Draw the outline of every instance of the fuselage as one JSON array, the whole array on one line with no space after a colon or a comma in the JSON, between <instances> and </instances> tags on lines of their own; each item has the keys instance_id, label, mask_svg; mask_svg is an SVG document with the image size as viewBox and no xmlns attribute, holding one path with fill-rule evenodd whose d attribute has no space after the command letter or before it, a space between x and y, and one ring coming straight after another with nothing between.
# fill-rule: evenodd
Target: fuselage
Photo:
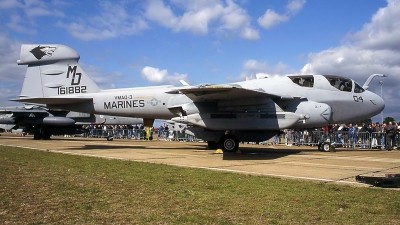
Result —
<instances>
[{"instance_id":1,"label":"fuselage","mask_svg":"<svg viewBox=\"0 0 400 225\"><path fill-rule=\"evenodd\" d=\"M291 127L298 128L321 126L330 123L340 123L357 121L371 117L381 112L385 105L381 97L369 91L363 89L353 80L335 76L310 75L306 76L279 77L260 79L240 82L229 84L246 89L263 91L278 96L291 96L287 99L273 99L274 106L263 107L264 100L259 98L255 99L244 98L235 100L237 102L255 102L246 106L224 108L218 103L214 103L218 106L209 108L208 110L222 110L230 112L245 111L249 116L252 112L255 118L264 111L273 112L291 112L304 115L305 121L300 120ZM170 119L174 117L193 114L202 112L199 103L195 103L187 96L179 92L179 89L173 86L158 86L154 87L117 89L107 90L96 93L80 94L75 97L91 97L94 101L89 105L85 104L55 105L55 107L76 111L100 114L122 116L162 119ZM347 82L345 87L339 87L341 81ZM312 84L304 82L303 77L308 78ZM303 83L298 83L297 79L303 79ZM316 107L323 107L319 112ZM314 105L305 103L315 102ZM265 99L271 98L266 95Z\"/></svg>"}]
</instances>

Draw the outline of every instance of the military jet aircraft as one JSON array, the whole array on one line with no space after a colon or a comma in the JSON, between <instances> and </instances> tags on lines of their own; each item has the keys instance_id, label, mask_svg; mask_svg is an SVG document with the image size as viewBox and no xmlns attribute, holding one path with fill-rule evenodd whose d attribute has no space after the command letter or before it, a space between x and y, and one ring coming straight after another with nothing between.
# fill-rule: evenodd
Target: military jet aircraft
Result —
<instances>
[{"instance_id":1,"label":"military jet aircraft","mask_svg":"<svg viewBox=\"0 0 400 225\"><path fill-rule=\"evenodd\" d=\"M47 44L41 45L23 44L18 65L28 65L26 75L20 97L14 101L44 104L48 107L80 112L144 118L144 127L151 127L155 119L170 119L174 121L194 125L190 129L197 137L208 142L209 147L213 149L220 147L225 151L237 151L240 141L260 142L269 139L282 129L293 128L309 128L325 126L330 123L342 123L362 120L376 115L382 111L385 105L383 99L378 95L366 90L372 78L364 84L364 88L351 79L339 76L327 75L298 75L251 80L240 82L216 85L212 84L203 84L195 86L185 85L181 87L169 86L159 86L101 90L83 70L78 63L80 56L75 50L67 46L56 44ZM371 76L385 76L380 74Z\"/></svg>"},{"instance_id":2,"label":"military jet aircraft","mask_svg":"<svg viewBox=\"0 0 400 225\"><path fill-rule=\"evenodd\" d=\"M113 125L138 124L143 123L143 119L139 118L125 117L119 117L75 112L56 109L48 109L42 106L34 105L25 105L27 106L3 107L0 108L0 124L13 124L18 127L23 127L25 131L34 133L34 140L43 139L50 139L50 135L77 134L81 134L87 131L82 128L82 125L96 124Z\"/></svg>"}]
</instances>

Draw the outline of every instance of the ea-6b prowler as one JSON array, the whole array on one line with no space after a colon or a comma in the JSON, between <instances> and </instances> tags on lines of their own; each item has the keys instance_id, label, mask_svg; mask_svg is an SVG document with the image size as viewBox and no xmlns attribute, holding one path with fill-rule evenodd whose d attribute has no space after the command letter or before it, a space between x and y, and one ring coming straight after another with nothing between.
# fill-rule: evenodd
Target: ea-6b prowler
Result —
<instances>
[{"instance_id":1,"label":"ea-6b prowler","mask_svg":"<svg viewBox=\"0 0 400 225\"><path fill-rule=\"evenodd\" d=\"M170 119L174 121L193 125L190 129L197 137L206 141L211 149L221 148L225 151L237 151L240 141L250 141L255 142L267 140L283 129L294 128L310 128L324 126L330 123L342 123L362 120L373 116L381 112L385 105L381 97L367 90L369 83L374 76L385 76L378 74L372 75L362 87L351 79L339 76L327 75L300 75L269 78L217 85L209 84L177 87L171 86L157 86L101 90L82 69L78 63L80 56L74 49L63 45L53 44L30 45L22 45L18 65L28 65L26 74L20 98L14 101L44 104L48 107L88 113L144 118L144 126L151 126L155 119Z\"/></svg>"}]
</instances>

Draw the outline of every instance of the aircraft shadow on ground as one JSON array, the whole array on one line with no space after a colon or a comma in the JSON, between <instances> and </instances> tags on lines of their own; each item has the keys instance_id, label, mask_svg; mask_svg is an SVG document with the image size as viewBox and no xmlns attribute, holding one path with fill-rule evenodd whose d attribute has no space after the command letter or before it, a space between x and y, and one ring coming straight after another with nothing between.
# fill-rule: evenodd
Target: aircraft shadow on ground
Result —
<instances>
[{"instance_id":1,"label":"aircraft shadow on ground","mask_svg":"<svg viewBox=\"0 0 400 225\"><path fill-rule=\"evenodd\" d=\"M387 151L383 149L369 149L353 148L354 149L350 148L337 148L336 147L335 152L374 152Z\"/></svg>"},{"instance_id":2,"label":"aircraft shadow on ground","mask_svg":"<svg viewBox=\"0 0 400 225\"><path fill-rule=\"evenodd\" d=\"M280 149L260 148L244 147L240 147L241 154L233 153L222 153L222 160L271 160L287 156L301 153L304 150L294 149ZM67 148L70 150L119 150L123 149L130 150L153 150L172 151L170 150L179 151L200 151L206 154L217 154L215 150L210 150L203 145L194 144L193 146L189 146L173 148L170 147L166 148L155 146L147 146L145 142L144 144L140 145L128 145L130 144L122 145L102 145L88 144L80 146L72 147Z\"/></svg>"},{"instance_id":3,"label":"aircraft shadow on ground","mask_svg":"<svg viewBox=\"0 0 400 225\"><path fill-rule=\"evenodd\" d=\"M179 148L166 148L154 146L148 146L144 144L142 145L131 145L127 144L125 145L85 145L77 147L71 147L67 149L78 150L104 150L123 149L127 149L146 150L166 150L164 151L173 150L181 150L185 151L196 150L200 150L196 148L189 148L185 149ZM201 149L204 150L204 147Z\"/></svg>"},{"instance_id":4,"label":"aircraft shadow on ground","mask_svg":"<svg viewBox=\"0 0 400 225\"><path fill-rule=\"evenodd\" d=\"M240 154L234 153L223 153L223 160L271 160L284 157L291 155L298 154L304 151L296 149L291 150L285 149L269 149L251 148L247 147L243 148L244 147L240 148Z\"/></svg>"}]
</instances>

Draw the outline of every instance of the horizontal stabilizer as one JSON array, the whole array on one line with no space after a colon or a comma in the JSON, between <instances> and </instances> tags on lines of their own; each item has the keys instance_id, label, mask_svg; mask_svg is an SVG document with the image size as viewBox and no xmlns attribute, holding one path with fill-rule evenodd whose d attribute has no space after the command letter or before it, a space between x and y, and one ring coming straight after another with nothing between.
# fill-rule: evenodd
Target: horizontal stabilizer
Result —
<instances>
[{"instance_id":1,"label":"horizontal stabilizer","mask_svg":"<svg viewBox=\"0 0 400 225\"><path fill-rule=\"evenodd\" d=\"M85 98L77 97L73 98L57 97L51 97L47 98L26 98L14 99L10 101L20 102L31 103L45 104L49 105L60 104L69 104L80 103L90 101L93 99L91 98Z\"/></svg>"},{"instance_id":2,"label":"horizontal stabilizer","mask_svg":"<svg viewBox=\"0 0 400 225\"><path fill-rule=\"evenodd\" d=\"M0 114L5 114L14 113L12 114L19 113L28 113L43 114L47 114L47 111L43 109L30 109L18 108L15 107L11 108L0 108Z\"/></svg>"}]
</instances>

